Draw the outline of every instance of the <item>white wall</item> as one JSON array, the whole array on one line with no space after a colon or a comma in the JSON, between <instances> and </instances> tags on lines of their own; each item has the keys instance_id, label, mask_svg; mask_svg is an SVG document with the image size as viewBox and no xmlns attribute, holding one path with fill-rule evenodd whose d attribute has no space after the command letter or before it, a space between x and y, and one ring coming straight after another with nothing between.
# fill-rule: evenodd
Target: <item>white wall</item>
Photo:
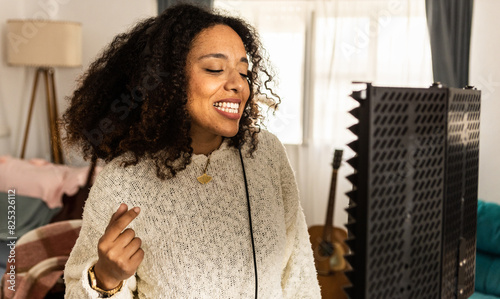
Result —
<instances>
[{"instance_id":1,"label":"white wall","mask_svg":"<svg viewBox=\"0 0 500 299\"><path fill-rule=\"evenodd\" d=\"M41 0L37 1L23 0L0 0L0 30L1 36L0 61L0 155L9 154L15 156L20 154L34 72L34 68L12 67L6 65L6 20L14 18L28 18L44 12L52 19L77 21L83 24L83 66L78 69L67 69L57 68L56 73L56 81L60 114L67 106L64 97L71 94L75 86L75 80L87 67L104 46L111 41L112 37L128 28L138 20L156 14L156 0L108 0L104 1L94 0L77 1L73 0ZM483 91L481 118L480 179L479 197L486 200L500 203L500 162L499 150L500 146L500 32L495 28L500 28L500 18L496 15L500 8L500 0L475 0L474 9L471 49L470 83ZM40 88L32 122L26 157L35 157L50 158L44 97ZM6 128L10 128L10 136L2 137L2 133ZM70 157L69 163L80 164L78 159Z\"/></svg>"},{"instance_id":2,"label":"white wall","mask_svg":"<svg viewBox=\"0 0 500 299\"><path fill-rule=\"evenodd\" d=\"M1 62L0 75L0 130L2 133L0 136L0 155L5 154L11 154L12 147L11 144L14 138L13 128L18 126L18 120L21 107L20 99L27 94L23 93L24 86L20 82L27 80L24 69L20 68L8 68L6 64L6 44L5 40L6 32L6 20L10 18L22 18L24 9L23 1L18 1L0 0L0 31L1 37L0 58ZM6 130L10 130L10 135L6 136Z\"/></svg>"},{"instance_id":3,"label":"white wall","mask_svg":"<svg viewBox=\"0 0 500 299\"><path fill-rule=\"evenodd\" d=\"M474 0L474 9L471 42L470 69L470 84L477 87L482 91L480 151L479 182L479 197L485 200L500 203L500 30L500 19L497 14L500 10L500 1L496 0Z\"/></svg>"},{"instance_id":4,"label":"white wall","mask_svg":"<svg viewBox=\"0 0 500 299\"><path fill-rule=\"evenodd\" d=\"M71 0L41 0L37 1L27 0L0 0L0 28L1 32L0 65L0 155L9 155L16 156L20 155L34 76L34 68L22 67L14 67L6 65L6 23L7 19L24 18L31 18L44 14L50 19L82 22L83 38L82 68L72 69L57 68L55 73L59 112L61 115L68 105L64 97L70 96L75 87L76 80L94 59L104 46L111 42L112 38L119 33L124 32L140 19L156 15L157 7L155 0L87 0L83 1ZM26 153L26 158L38 157L50 159L47 119L46 115L44 89L39 85L39 92L35 104ZM81 160L74 154L65 152L67 163L76 165L81 164ZM1 133L7 126L10 130L10 136L2 137Z\"/></svg>"}]
</instances>

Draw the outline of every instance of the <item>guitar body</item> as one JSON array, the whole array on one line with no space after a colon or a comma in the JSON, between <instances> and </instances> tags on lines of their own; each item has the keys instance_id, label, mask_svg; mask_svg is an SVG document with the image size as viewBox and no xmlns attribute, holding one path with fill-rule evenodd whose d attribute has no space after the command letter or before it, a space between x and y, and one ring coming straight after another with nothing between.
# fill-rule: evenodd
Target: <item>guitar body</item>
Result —
<instances>
[{"instance_id":1,"label":"guitar body","mask_svg":"<svg viewBox=\"0 0 500 299\"><path fill-rule=\"evenodd\" d=\"M330 244L325 244L323 238L325 227L323 226L313 226L309 228L310 239L314 252L315 264L318 274L323 275L330 275L337 271L343 271L346 267L346 262L343 256L348 253L349 248L344 242L347 238L347 232L341 228L333 227L331 231L331 242L327 242Z\"/></svg>"},{"instance_id":2,"label":"guitar body","mask_svg":"<svg viewBox=\"0 0 500 299\"><path fill-rule=\"evenodd\" d=\"M343 272L337 272L333 274L328 276L318 275L318 280L321 287L321 298L326 299L348 299L347 294L342 290L350 283L348 279Z\"/></svg>"},{"instance_id":3,"label":"guitar body","mask_svg":"<svg viewBox=\"0 0 500 299\"><path fill-rule=\"evenodd\" d=\"M343 255L349 251L348 247L344 242L347 237L347 233L345 230L335 227L334 226L331 232L331 237L333 250L333 254L330 256L325 256L321 249L322 245L325 226L319 225L315 226L311 226L308 230L309 233L314 255L315 264L318 274L318 280L321 287L321 294L323 299L348 299L347 295L343 291L344 287L349 286L349 281L343 272L347 267L347 265Z\"/></svg>"},{"instance_id":4,"label":"guitar body","mask_svg":"<svg viewBox=\"0 0 500 299\"><path fill-rule=\"evenodd\" d=\"M325 225L311 226L308 230L313 251L315 264L318 275L318 280L321 287L322 299L342 299L347 297L343 290L347 286L349 285L349 281L343 272L349 268L344 256L348 253L349 249L345 242L347 238L347 232L343 229L334 226L334 214L337 173L341 163L343 150L335 150L333 162L332 164L333 168Z\"/></svg>"}]
</instances>

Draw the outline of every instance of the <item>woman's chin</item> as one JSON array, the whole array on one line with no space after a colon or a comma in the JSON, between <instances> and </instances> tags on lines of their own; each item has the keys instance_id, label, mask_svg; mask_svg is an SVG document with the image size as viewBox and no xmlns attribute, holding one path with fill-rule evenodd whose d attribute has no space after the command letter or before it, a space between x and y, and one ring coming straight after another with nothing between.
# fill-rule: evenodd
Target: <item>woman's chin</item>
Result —
<instances>
[{"instance_id":1,"label":"woman's chin","mask_svg":"<svg viewBox=\"0 0 500 299\"><path fill-rule=\"evenodd\" d=\"M235 136L238 132L239 131L239 127L235 127L227 130L224 130L220 135L227 138L231 138Z\"/></svg>"},{"instance_id":2,"label":"woman's chin","mask_svg":"<svg viewBox=\"0 0 500 299\"><path fill-rule=\"evenodd\" d=\"M222 134L221 136L228 138L232 138L232 137L236 136L236 135L238 132L238 130L235 130L234 132Z\"/></svg>"}]
</instances>

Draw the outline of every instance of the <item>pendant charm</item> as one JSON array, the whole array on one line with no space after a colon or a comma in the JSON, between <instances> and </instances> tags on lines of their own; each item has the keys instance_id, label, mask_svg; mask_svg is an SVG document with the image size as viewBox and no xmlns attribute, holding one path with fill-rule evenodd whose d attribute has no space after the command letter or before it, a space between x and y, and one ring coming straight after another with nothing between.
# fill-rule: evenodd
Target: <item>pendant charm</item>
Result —
<instances>
[{"instance_id":1,"label":"pendant charm","mask_svg":"<svg viewBox=\"0 0 500 299\"><path fill-rule=\"evenodd\" d=\"M205 184L211 181L212 179L213 178L205 173L201 176L197 177L197 179L201 184Z\"/></svg>"}]
</instances>

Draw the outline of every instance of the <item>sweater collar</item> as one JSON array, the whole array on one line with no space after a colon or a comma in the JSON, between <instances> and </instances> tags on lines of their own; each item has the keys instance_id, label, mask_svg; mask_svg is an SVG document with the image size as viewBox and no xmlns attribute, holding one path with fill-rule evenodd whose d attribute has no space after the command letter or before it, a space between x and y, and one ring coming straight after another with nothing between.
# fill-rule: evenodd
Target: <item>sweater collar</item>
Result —
<instances>
[{"instance_id":1,"label":"sweater collar","mask_svg":"<svg viewBox=\"0 0 500 299\"><path fill-rule=\"evenodd\" d=\"M228 138L224 138L224 139L220 146L216 149L209 155L211 159L213 159L221 155L224 155L227 150L230 150L231 147L229 145L230 139ZM192 161L195 162L205 162L208 158L208 156L203 154L192 154Z\"/></svg>"}]
</instances>

